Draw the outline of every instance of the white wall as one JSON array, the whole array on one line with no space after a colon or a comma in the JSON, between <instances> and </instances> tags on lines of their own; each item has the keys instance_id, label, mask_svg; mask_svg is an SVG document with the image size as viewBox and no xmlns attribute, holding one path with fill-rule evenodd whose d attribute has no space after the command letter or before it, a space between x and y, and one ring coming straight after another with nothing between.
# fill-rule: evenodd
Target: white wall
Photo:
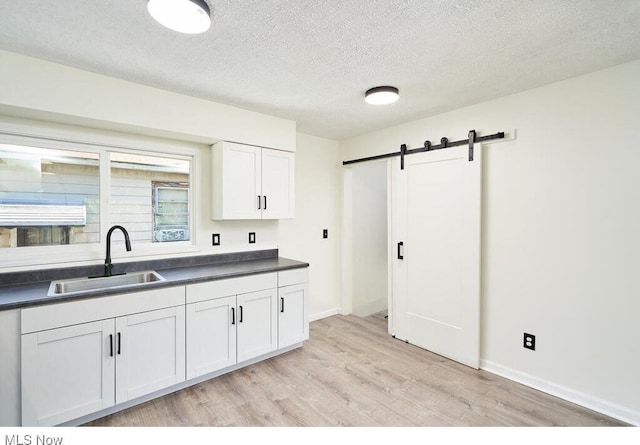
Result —
<instances>
[{"instance_id":1,"label":"white wall","mask_svg":"<svg viewBox=\"0 0 640 445\"><path fill-rule=\"evenodd\" d=\"M340 207L340 182L341 168L337 141L302 134L298 134L297 139L295 184L296 196L296 217L292 220L280 220L279 225L278 245L280 256L308 262L310 266L310 318L314 320L338 313L341 307L340 292L340 254L341 232ZM323 229L328 229L328 239L322 239Z\"/></svg>"},{"instance_id":2,"label":"white wall","mask_svg":"<svg viewBox=\"0 0 640 445\"><path fill-rule=\"evenodd\" d=\"M346 160L399 150L401 144L419 148L427 138L437 144L444 135L451 140L464 139L472 128L480 135L516 130L517 139L484 146L483 189L481 356L482 367L640 425L640 352L637 329L640 306L640 283L637 278L640 262L640 174L640 145L637 138L640 109L640 60L627 64L433 117L405 124L341 142L341 157ZM525 350L521 345L524 331L536 335L537 351Z\"/></svg>"},{"instance_id":3,"label":"white wall","mask_svg":"<svg viewBox=\"0 0 640 445\"><path fill-rule=\"evenodd\" d=\"M9 115L112 130L125 131L206 143L210 144L221 140L225 140L291 151L295 151L295 122L245 110L185 95L170 92L6 51L0 49L0 87L0 112Z\"/></svg>"}]
</instances>

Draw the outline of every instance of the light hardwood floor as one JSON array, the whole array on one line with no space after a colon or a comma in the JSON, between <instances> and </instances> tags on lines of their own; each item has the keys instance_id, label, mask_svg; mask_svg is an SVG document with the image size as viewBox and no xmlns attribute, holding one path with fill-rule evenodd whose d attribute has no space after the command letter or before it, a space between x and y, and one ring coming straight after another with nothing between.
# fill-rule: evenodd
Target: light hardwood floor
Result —
<instances>
[{"instance_id":1,"label":"light hardwood floor","mask_svg":"<svg viewBox=\"0 0 640 445\"><path fill-rule=\"evenodd\" d=\"M369 317L335 316L310 323L310 338L303 347L282 355L89 423L89 426L445 426L615 426L624 424L616 420L481 370L477 371L393 338L387 334L384 313Z\"/></svg>"}]
</instances>

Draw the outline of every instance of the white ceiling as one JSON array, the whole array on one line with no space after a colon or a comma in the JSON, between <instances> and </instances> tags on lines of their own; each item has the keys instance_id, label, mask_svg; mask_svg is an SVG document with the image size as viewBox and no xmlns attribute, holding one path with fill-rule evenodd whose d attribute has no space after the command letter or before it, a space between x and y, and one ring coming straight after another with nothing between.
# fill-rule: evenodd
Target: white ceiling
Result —
<instances>
[{"instance_id":1,"label":"white ceiling","mask_svg":"<svg viewBox=\"0 0 640 445\"><path fill-rule=\"evenodd\" d=\"M212 28L202 35L182 35L161 27L147 14L145 0L0 0L0 48L7 50L151 86L153 86L296 121L300 132L339 140L392 125L429 116L640 58L640 0L634 0L294 0L207 0L212 10ZM364 90L381 84L399 87L402 99L386 107L367 105L363 100Z\"/></svg>"}]
</instances>

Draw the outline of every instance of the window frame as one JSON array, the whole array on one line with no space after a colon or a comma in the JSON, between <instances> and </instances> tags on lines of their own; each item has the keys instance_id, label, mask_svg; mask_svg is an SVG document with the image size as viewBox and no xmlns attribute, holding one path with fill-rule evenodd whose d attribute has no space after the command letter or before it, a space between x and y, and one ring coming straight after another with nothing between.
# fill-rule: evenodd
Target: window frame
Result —
<instances>
[{"instance_id":1,"label":"window frame","mask_svg":"<svg viewBox=\"0 0 640 445\"><path fill-rule=\"evenodd\" d=\"M155 257L164 257L197 252L197 235L198 208L196 204L198 179L197 174L200 161L200 150L193 143L133 134L124 134L96 129L78 129L74 127L48 129L41 125L23 124L15 125L5 122L0 122L0 143L31 146L61 150L75 150L100 154L99 182L100 198L100 243L45 246L35 246L0 249L0 272L7 269L15 270L34 269L54 266L67 267L77 264L98 264L104 261L106 253L106 233L113 224L110 211L111 177L110 152L153 155L189 161L189 220L190 240L161 243L141 243L128 252L114 238L111 248L112 260L125 263Z\"/></svg>"}]
</instances>

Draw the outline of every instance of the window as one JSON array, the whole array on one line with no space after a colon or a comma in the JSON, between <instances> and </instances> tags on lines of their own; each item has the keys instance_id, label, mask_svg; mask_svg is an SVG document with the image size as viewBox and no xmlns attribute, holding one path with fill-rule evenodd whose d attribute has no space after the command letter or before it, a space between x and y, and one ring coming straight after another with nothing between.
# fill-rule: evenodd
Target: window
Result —
<instances>
[{"instance_id":1,"label":"window","mask_svg":"<svg viewBox=\"0 0 640 445\"><path fill-rule=\"evenodd\" d=\"M99 171L100 157L99 153L60 150L5 144L0 144L0 248L8 248L51 245L96 243L100 241L100 207L99 200L100 190Z\"/></svg>"},{"instance_id":2,"label":"window","mask_svg":"<svg viewBox=\"0 0 640 445\"><path fill-rule=\"evenodd\" d=\"M87 244L100 245L103 231L115 223L127 228L133 244L153 246L162 243L189 242L192 222L190 195L192 157L186 156L171 156L164 153L146 152L86 145L84 150L63 147L64 142L39 141L30 140L28 145L0 144L0 249Z\"/></svg>"},{"instance_id":3,"label":"window","mask_svg":"<svg viewBox=\"0 0 640 445\"><path fill-rule=\"evenodd\" d=\"M189 199L189 180L190 162L186 160L126 153L111 153L111 201L110 210L112 223L123 225L127 229L132 240L145 243L183 241L189 241L190 204Z\"/></svg>"}]
</instances>

